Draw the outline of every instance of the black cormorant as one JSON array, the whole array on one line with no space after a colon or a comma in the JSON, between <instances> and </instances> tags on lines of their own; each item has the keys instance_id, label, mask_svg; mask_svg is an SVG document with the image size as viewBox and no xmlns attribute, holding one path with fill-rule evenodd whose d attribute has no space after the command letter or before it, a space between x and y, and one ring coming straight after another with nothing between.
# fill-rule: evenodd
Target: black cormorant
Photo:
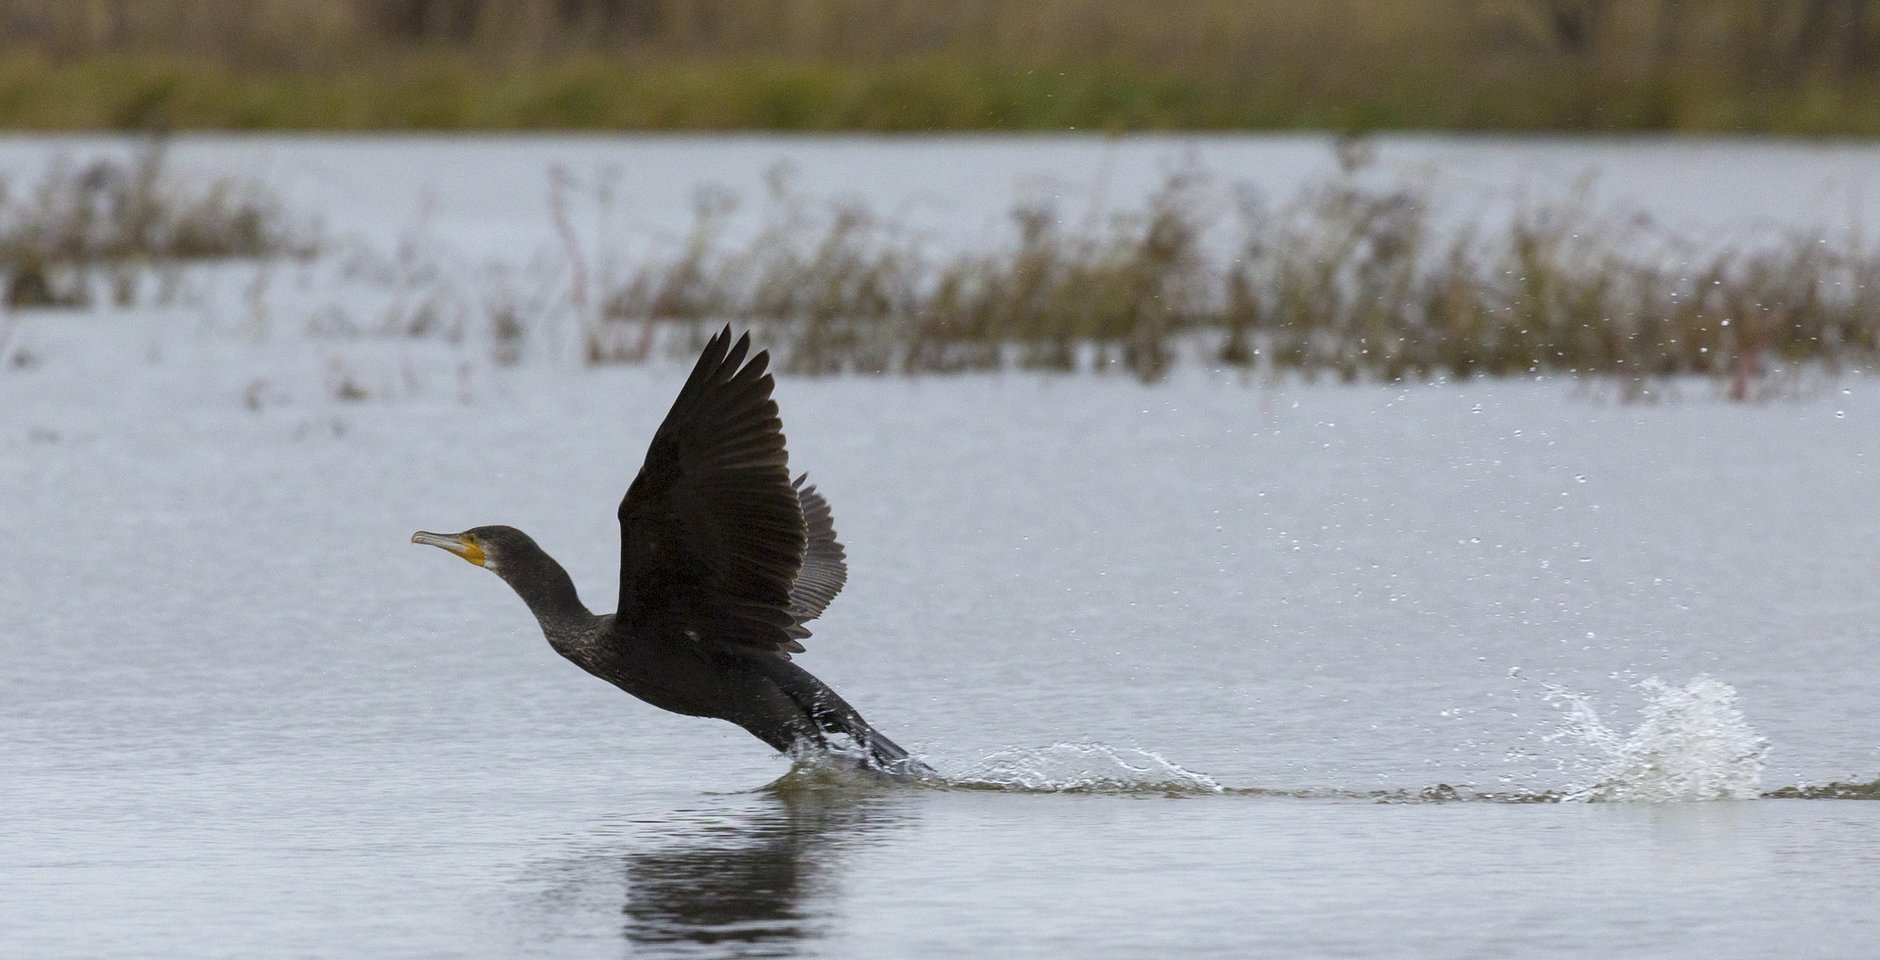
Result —
<instances>
[{"instance_id":1,"label":"black cormorant","mask_svg":"<svg viewBox=\"0 0 1880 960\"><path fill-rule=\"evenodd\" d=\"M681 714L728 719L784 753L825 750L844 737L865 752L867 765L891 773L919 775L931 770L871 727L851 705L790 659L810 632L803 625L821 614L846 582L846 563L827 502L801 475L792 482L766 351L749 358L749 333L733 344L729 325L710 340L650 444L644 463L618 508L622 559L617 613L595 615L580 600L568 573L527 535L509 526L481 526L456 534L414 533L413 542L441 547L497 574L526 602L553 648L576 665L655 706Z\"/></svg>"}]
</instances>

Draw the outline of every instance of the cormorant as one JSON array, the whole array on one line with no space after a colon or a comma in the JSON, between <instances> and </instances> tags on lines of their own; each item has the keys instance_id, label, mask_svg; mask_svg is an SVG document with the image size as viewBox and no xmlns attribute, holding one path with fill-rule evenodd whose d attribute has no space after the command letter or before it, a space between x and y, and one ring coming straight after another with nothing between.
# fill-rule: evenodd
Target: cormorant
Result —
<instances>
[{"instance_id":1,"label":"cormorant","mask_svg":"<svg viewBox=\"0 0 1880 960\"><path fill-rule=\"evenodd\" d=\"M650 444L645 460L618 509L622 559L617 613L595 615L581 602L568 572L522 531L506 526L479 526L458 534L414 533L412 542L441 547L497 574L526 602L554 650L592 674L657 707L673 712L729 720L782 752L827 751L834 738L848 738L864 752L866 765L890 773L919 776L932 770L875 730L833 690L789 659L809 634L804 624L820 615L846 582L845 550L837 540L829 504L802 475L791 481L767 350L749 359L750 333L733 343L728 325L710 340Z\"/></svg>"}]
</instances>

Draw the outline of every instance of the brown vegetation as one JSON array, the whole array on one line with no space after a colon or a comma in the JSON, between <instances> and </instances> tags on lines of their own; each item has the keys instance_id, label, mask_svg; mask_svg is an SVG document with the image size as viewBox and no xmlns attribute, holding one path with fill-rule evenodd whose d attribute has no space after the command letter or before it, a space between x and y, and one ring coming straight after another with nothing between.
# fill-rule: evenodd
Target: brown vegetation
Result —
<instances>
[{"instance_id":1,"label":"brown vegetation","mask_svg":"<svg viewBox=\"0 0 1880 960\"><path fill-rule=\"evenodd\" d=\"M1880 2L1838 0L1136 0L389 0L0 0L0 125L35 127L524 127L882 129L1397 128L1762 130L1800 132L1880 132Z\"/></svg>"},{"instance_id":2,"label":"brown vegetation","mask_svg":"<svg viewBox=\"0 0 1880 960\"><path fill-rule=\"evenodd\" d=\"M30 187L17 187L0 176L0 302L8 306L81 306L90 298L90 272L99 267L115 267L116 298L128 300L137 269L179 261L259 257L272 254L310 252L312 243L303 230L291 226L275 199L255 184L225 179L196 184L174 178L165 170L163 144L153 141L129 161L101 159L77 167L61 162Z\"/></svg>"},{"instance_id":3,"label":"brown vegetation","mask_svg":"<svg viewBox=\"0 0 1880 960\"><path fill-rule=\"evenodd\" d=\"M1566 203L1528 208L1503 227L1456 235L1433 227L1427 197L1414 188L1372 189L1345 175L1279 210L1246 198L1230 223L1219 222L1221 185L1180 173L1146 205L1091 232L1066 231L1050 207L1020 206L1009 246L993 252L933 256L867 209L844 206L810 217L802 201L775 197L768 227L746 243L725 248L715 242L724 205L703 202L693 237L669 260L634 265L589 322L589 360L606 362L639 356L616 345L642 342L653 324L735 321L767 326L791 367L802 371L939 372L1006 368L1122 370L1153 381L1184 355L1218 365L1354 380L1421 380L1562 373L1614 375L1631 384L1682 374L1714 376L1745 400L1781 371L1871 366L1880 358L1880 292L1868 284L1880 271L1880 255L1855 239L1797 235L1751 247L1707 249Z\"/></svg>"}]
</instances>

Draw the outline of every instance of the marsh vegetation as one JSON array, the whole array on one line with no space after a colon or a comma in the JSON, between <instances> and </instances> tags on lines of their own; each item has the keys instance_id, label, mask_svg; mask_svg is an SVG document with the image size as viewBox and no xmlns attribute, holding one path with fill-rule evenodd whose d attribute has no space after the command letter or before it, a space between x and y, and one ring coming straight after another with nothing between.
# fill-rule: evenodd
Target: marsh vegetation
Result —
<instances>
[{"instance_id":1,"label":"marsh vegetation","mask_svg":"<svg viewBox=\"0 0 1880 960\"><path fill-rule=\"evenodd\" d=\"M167 168L163 141L151 140L126 158L103 157L76 164L61 159L36 178L15 180L0 172L0 302L9 307L80 307L91 301L96 279L108 279L113 300L129 304L140 278L147 273L173 277L173 267L185 262L224 259L251 259L284 254L310 255L316 247L311 226L292 219L272 193L254 181L222 177L202 179L175 175Z\"/></svg>"},{"instance_id":2,"label":"marsh vegetation","mask_svg":"<svg viewBox=\"0 0 1880 960\"><path fill-rule=\"evenodd\" d=\"M1880 133L1880 5L1860 0L1298 0L1252 3L1235 0L1036 0L1024 4L958 0L314 0L0 0L0 125L13 128L452 129L512 128L874 130L1406 129L1759 131L1810 134Z\"/></svg>"},{"instance_id":3,"label":"marsh vegetation","mask_svg":"<svg viewBox=\"0 0 1880 960\"><path fill-rule=\"evenodd\" d=\"M1880 273L1880 255L1857 236L1799 232L1731 246L1678 236L1643 220L1570 199L1522 206L1507 223L1439 224L1428 190L1411 183L1377 186L1357 175L1363 146L1347 144L1346 168L1295 198L1276 205L1250 189L1193 172L1173 172L1143 207L1098 219L1048 203L1016 203L1004 242L970 251L932 249L890 217L854 203L820 204L772 186L756 233L734 244L720 241L735 203L722 189L700 193L694 228L666 254L619 266L584 318L588 360L602 364L641 357L655 325L738 322L767 327L794 370L930 373L1009 368L1116 371L1155 381L1179 360L1350 381L1428 380L1547 374L1609 375L1629 383L1687 375L1716 376L1741 400L1772 384L1771 374L1872 366L1880 347L1880 300L1869 282Z\"/></svg>"},{"instance_id":4,"label":"marsh vegetation","mask_svg":"<svg viewBox=\"0 0 1880 960\"><path fill-rule=\"evenodd\" d=\"M234 258L257 264L231 304L251 339L284 322L322 340L430 340L470 346L506 367L558 342L594 365L640 362L666 343L686 353L704 332L726 322L758 327L792 373L933 374L1003 370L1108 373L1154 382L1182 363L1268 376L1379 382L1460 380L1478 377L1588 376L1643 397L1668 378L1710 377L1737 400L1777 394L1816 374L1871 369L1880 358L1880 253L1860 231L1758 230L1735 242L1681 234L1646 218L1567 195L1477 217L1441 210L1428 184L1376 171L1370 143L1347 139L1324 174L1298 193L1275 199L1235 180L1177 163L1140 203L1118 207L1061 198L1016 200L990 234L944 243L862 200L810 196L779 166L753 205L725 186L698 190L689 229L648 242L619 243L632 230L609 183L556 169L547 185L545 247L500 253L488 262L446 254L418 232L384 248L349 240L320 249L306 218L259 184L222 177L197 180L169 171L157 146L124 158L52 163L40 179L0 193L0 274L9 308L81 307L101 293L129 305L154 274L161 303L191 262ZM313 264L277 302L283 256Z\"/></svg>"}]
</instances>

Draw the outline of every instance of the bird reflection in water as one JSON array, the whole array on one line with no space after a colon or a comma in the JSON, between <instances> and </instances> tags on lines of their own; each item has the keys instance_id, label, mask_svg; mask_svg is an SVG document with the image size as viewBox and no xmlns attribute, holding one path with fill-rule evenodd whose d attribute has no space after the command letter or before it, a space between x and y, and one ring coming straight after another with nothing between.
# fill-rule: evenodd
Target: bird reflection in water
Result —
<instances>
[{"instance_id":1,"label":"bird reflection in water","mask_svg":"<svg viewBox=\"0 0 1880 960\"><path fill-rule=\"evenodd\" d=\"M890 788L808 785L795 773L755 794L725 798L722 806L676 813L655 824L636 824L628 853L608 855L616 871L623 867L627 893L621 931L637 956L787 957L825 933L839 897L843 868L860 848L887 840L897 826L910 822L913 798ZM585 856L584 874L596 864Z\"/></svg>"}]
</instances>

